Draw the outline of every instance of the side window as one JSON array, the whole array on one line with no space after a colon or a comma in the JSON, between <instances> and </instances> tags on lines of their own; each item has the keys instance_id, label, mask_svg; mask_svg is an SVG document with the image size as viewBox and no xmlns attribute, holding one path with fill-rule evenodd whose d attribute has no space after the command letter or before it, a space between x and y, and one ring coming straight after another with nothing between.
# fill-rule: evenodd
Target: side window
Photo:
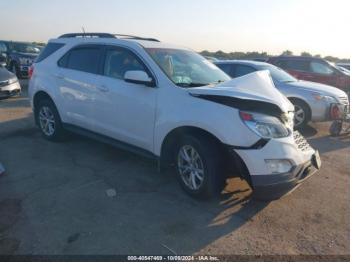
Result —
<instances>
[{"instance_id":1,"label":"side window","mask_svg":"<svg viewBox=\"0 0 350 262\"><path fill-rule=\"evenodd\" d=\"M100 63L102 55L102 48L98 46L85 46L83 47L79 47L75 48L70 51L64 56L59 60L58 65L62 67L74 70L81 71L89 73L97 74L99 70Z\"/></svg>"},{"instance_id":2,"label":"side window","mask_svg":"<svg viewBox=\"0 0 350 262\"><path fill-rule=\"evenodd\" d=\"M0 53L6 53L7 52L7 48L6 45L2 42L0 42Z\"/></svg>"},{"instance_id":3,"label":"side window","mask_svg":"<svg viewBox=\"0 0 350 262\"><path fill-rule=\"evenodd\" d=\"M218 67L227 74L232 77L234 77L233 73L232 66L231 64L223 64L219 63L221 64L216 64L217 68Z\"/></svg>"},{"instance_id":4,"label":"side window","mask_svg":"<svg viewBox=\"0 0 350 262\"><path fill-rule=\"evenodd\" d=\"M126 49L122 48L114 47L116 48L111 48L106 51L106 54L104 68L104 75L110 77L118 79L124 79L124 76L127 71L143 71L147 72L148 71L139 58L130 51Z\"/></svg>"},{"instance_id":5,"label":"side window","mask_svg":"<svg viewBox=\"0 0 350 262\"><path fill-rule=\"evenodd\" d=\"M257 70L249 66L243 65L236 65L235 72L235 77L238 77L246 75L253 72L257 71Z\"/></svg>"},{"instance_id":6,"label":"side window","mask_svg":"<svg viewBox=\"0 0 350 262\"><path fill-rule=\"evenodd\" d=\"M288 60L287 62L286 60L285 66L284 68L286 69L300 71L308 72L309 70L309 62L305 60Z\"/></svg>"},{"instance_id":7,"label":"side window","mask_svg":"<svg viewBox=\"0 0 350 262\"><path fill-rule=\"evenodd\" d=\"M311 69L312 72L318 74L326 75L330 75L334 73L334 70L329 66L323 63L312 61L310 65Z\"/></svg>"}]
</instances>

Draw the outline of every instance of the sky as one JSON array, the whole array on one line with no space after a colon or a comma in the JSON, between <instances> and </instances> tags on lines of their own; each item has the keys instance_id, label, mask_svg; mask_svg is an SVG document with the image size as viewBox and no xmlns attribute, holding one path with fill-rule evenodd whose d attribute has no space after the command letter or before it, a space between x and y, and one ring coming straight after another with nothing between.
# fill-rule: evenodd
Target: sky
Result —
<instances>
[{"instance_id":1,"label":"sky","mask_svg":"<svg viewBox=\"0 0 350 262\"><path fill-rule=\"evenodd\" d=\"M240 51L265 51L270 54L277 55L288 49L297 54L303 51L307 51L313 54L330 55L345 58L350 58L350 41L349 22L350 0L344 0L206 0L45 0L0 0L0 39L45 42L64 33L73 32L81 32L83 26L89 32L104 32L128 34L157 38L162 41L189 47L197 51L207 50L212 51L221 50L225 52Z\"/></svg>"}]
</instances>

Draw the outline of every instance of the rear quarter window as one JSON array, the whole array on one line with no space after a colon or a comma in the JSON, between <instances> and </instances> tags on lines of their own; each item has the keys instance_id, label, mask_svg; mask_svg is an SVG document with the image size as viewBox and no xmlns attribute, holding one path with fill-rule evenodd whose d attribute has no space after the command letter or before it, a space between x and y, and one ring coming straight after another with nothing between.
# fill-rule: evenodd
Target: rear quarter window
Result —
<instances>
[{"instance_id":1,"label":"rear quarter window","mask_svg":"<svg viewBox=\"0 0 350 262\"><path fill-rule=\"evenodd\" d=\"M71 50L67 53L58 61L58 65L61 67L73 70L75 70L95 74L99 72L100 63L102 56L102 48L99 46L92 45L90 46L85 46L77 47Z\"/></svg>"},{"instance_id":2,"label":"rear quarter window","mask_svg":"<svg viewBox=\"0 0 350 262\"><path fill-rule=\"evenodd\" d=\"M42 61L64 46L64 44L60 43L49 43L40 53L38 57L36 58L35 63L38 63Z\"/></svg>"}]
</instances>

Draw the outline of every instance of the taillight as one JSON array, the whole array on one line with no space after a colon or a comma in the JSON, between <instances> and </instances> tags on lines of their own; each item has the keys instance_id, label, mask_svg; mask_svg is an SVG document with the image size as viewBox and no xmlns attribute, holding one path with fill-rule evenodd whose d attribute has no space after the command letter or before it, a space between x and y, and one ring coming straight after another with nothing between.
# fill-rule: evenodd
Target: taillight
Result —
<instances>
[{"instance_id":1,"label":"taillight","mask_svg":"<svg viewBox=\"0 0 350 262\"><path fill-rule=\"evenodd\" d=\"M32 76L34 71L34 66L33 65L29 67L28 72L28 76L30 80Z\"/></svg>"}]
</instances>

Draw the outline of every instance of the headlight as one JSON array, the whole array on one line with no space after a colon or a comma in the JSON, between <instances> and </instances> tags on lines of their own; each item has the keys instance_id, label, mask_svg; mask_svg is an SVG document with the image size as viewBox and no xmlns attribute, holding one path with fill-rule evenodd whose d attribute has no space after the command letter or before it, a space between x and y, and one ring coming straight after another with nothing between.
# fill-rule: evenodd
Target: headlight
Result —
<instances>
[{"instance_id":1,"label":"headlight","mask_svg":"<svg viewBox=\"0 0 350 262\"><path fill-rule=\"evenodd\" d=\"M277 174L286 173L291 171L293 167L292 163L288 160L286 159L276 159L272 160L265 160L265 162L269 169L272 174Z\"/></svg>"},{"instance_id":2,"label":"headlight","mask_svg":"<svg viewBox=\"0 0 350 262\"><path fill-rule=\"evenodd\" d=\"M18 78L16 77L12 77L14 78L10 78L8 83L11 84L18 82Z\"/></svg>"},{"instance_id":3,"label":"headlight","mask_svg":"<svg viewBox=\"0 0 350 262\"><path fill-rule=\"evenodd\" d=\"M312 93L312 97L313 96L315 100L320 101L325 101L331 103L335 103L338 101L333 97L329 96L318 93Z\"/></svg>"},{"instance_id":4,"label":"headlight","mask_svg":"<svg viewBox=\"0 0 350 262\"><path fill-rule=\"evenodd\" d=\"M254 132L260 137L269 139L274 138L280 138L289 136L291 133L287 126L282 123L278 118L271 116L261 114L257 113L245 112L240 111L240 116L242 120L246 125L250 129Z\"/></svg>"}]
</instances>

